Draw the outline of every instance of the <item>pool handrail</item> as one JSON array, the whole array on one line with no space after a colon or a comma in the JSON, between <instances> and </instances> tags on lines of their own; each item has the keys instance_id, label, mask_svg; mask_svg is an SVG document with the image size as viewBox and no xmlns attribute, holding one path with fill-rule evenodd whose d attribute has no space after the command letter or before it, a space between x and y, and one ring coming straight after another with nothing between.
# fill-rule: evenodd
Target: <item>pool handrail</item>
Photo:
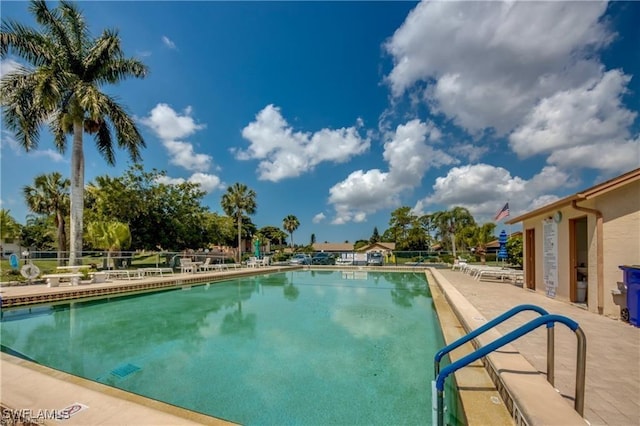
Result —
<instances>
[{"instance_id":1,"label":"pool handrail","mask_svg":"<svg viewBox=\"0 0 640 426\"><path fill-rule=\"evenodd\" d=\"M434 355L434 377L437 377L440 371L440 362L444 356L453 350L475 338L498 325L517 314L524 311L533 311L545 316L549 314L546 310L536 305L528 304L523 304L515 307L507 311L480 327L474 330L441 349ZM547 346L547 372L549 382L553 385L554 358L553 355L553 322L547 326L548 331Z\"/></svg>"},{"instance_id":2,"label":"pool handrail","mask_svg":"<svg viewBox=\"0 0 640 426\"><path fill-rule=\"evenodd\" d=\"M584 398L586 363L586 338L583 330L579 327L578 323L564 316L552 314L547 314L534 319L520 327L467 355L443 368L437 376L434 384L437 395L436 407L434 407L437 411L437 426L443 426L444 402L444 384L447 377L452 373L483 357L509 343L517 339L543 325L548 325L557 322L563 323L575 333L577 338L577 355L576 376L574 409L582 416L584 411Z\"/></svg>"}]
</instances>

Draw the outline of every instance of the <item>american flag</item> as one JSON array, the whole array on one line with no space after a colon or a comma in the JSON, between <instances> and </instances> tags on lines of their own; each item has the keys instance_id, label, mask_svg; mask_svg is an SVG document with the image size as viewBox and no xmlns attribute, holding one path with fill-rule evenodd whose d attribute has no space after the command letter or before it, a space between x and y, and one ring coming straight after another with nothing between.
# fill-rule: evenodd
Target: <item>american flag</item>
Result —
<instances>
[{"instance_id":1,"label":"american flag","mask_svg":"<svg viewBox=\"0 0 640 426\"><path fill-rule=\"evenodd\" d=\"M509 203L507 202L502 209L498 211L498 212L494 218L494 221L499 221L509 216L510 212L509 207Z\"/></svg>"}]
</instances>

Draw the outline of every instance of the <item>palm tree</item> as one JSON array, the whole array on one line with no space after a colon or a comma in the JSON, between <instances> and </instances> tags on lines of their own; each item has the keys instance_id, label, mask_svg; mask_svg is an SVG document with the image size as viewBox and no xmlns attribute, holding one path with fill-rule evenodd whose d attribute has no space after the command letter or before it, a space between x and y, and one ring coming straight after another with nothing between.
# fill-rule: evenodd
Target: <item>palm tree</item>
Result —
<instances>
[{"instance_id":1,"label":"palm tree","mask_svg":"<svg viewBox=\"0 0 640 426\"><path fill-rule=\"evenodd\" d=\"M221 204L223 209L228 216L234 217L237 223L238 233L238 257L237 261L241 262L242 248L241 244L242 240L242 217L244 213L251 215L255 213L257 207L255 197L256 199L256 193L243 184L237 183L227 188L227 192L222 197Z\"/></svg>"},{"instance_id":2,"label":"palm tree","mask_svg":"<svg viewBox=\"0 0 640 426\"><path fill-rule=\"evenodd\" d=\"M57 250L58 264L62 265L67 247L66 224L66 218L69 213L69 189L70 183L69 179L63 179L62 175L58 172L52 172L54 173L35 176L33 187L28 185L23 187L23 193L27 205L32 212L49 216L53 215L55 224L57 231Z\"/></svg>"},{"instance_id":3,"label":"palm tree","mask_svg":"<svg viewBox=\"0 0 640 426\"><path fill-rule=\"evenodd\" d=\"M442 242L448 247L447 240L451 240L451 247L454 260L457 258L456 247L456 240L458 237L461 230L470 225L475 225L475 220L467 208L457 206L450 210L445 211L435 212L431 217L431 222L435 229L437 234Z\"/></svg>"},{"instance_id":4,"label":"palm tree","mask_svg":"<svg viewBox=\"0 0 640 426\"><path fill-rule=\"evenodd\" d=\"M293 249L293 233L299 226L300 225L299 221L296 216L292 215L289 215L284 218L283 223L283 228L288 232L289 232L291 240L291 246Z\"/></svg>"},{"instance_id":5,"label":"palm tree","mask_svg":"<svg viewBox=\"0 0 640 426\"><path fill-rule=\"evenodd\" d=\"M41 32L10 20L3 20L0 35L0 58L12 53L29 63L31 67L23 67L3 77L0 86L0 102L3 107L3 117L7 128L15 132L18 141L27 152L37 148L40 128L47 123L54 136L55 145L62 154L67 146L66 136L72 133L71 176L70 264L76 264L82 253L84 170L83 133L93 134L97 148L109 165L115 164L113 129L118 147L127 150L134 162L140 160L140 149L146 146L133 120L116 100L100 90L103 85L116 83L128 77L144 77L148 71L146 66L138 60L124 57L117 30L106 30L96 38L91 38L82 14L74 4L62 0L56 9L49 9L44 0L33 0L29 8L41 28Z\"/></svg>"},{"instance_id":6,"label":"palm tree","mask_svg":"<svg viewBox=\"0 0 640 426\"><path fill-rule=\"evenodd\" d=\"M476 247L476 253L480 255L481 264L486 264L486 260L487 244L496 239L494 232L496 227L496 223L490 222L492 223L486 223L481 226L475 228L475 232L473 234L473 240Z\"/></svg>"},{"instance_id":7,"label":"palm tree","mask_svg":"<svg viewBox=\"0 0 640 426\"><path fill-rule=\"evenodd\" d=\"M87 226L87 240L93 247L105 250L107 250L107 267L110 263L110 259L111 253L125 249L131 244L131 236L130 229L128 224L115 221L106 222L102 221L90 222Z\"/></svg>"},{"instance_id":8,"label":"palm tree","mask_svg":"<svg viewBox=\"0 0 640 426\"><path fill-rule=\"evenodd\" d=\"M4 240L17 238L20 232L20 226L11 215L9 210L5 209L0 209L0 239Z\"/></svg>"}]
</instances>

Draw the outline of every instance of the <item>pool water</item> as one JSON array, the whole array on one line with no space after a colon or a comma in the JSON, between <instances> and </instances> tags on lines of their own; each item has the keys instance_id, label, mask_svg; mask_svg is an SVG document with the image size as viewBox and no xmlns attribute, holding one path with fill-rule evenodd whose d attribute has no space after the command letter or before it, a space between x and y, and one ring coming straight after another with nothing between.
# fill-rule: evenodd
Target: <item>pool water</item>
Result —
<instances>
[{"instance_id":1,"label":"pool water","mask_svg":"<svg viewBox=\"0 0 640 426\"><path fill-rule=\"evenodd\" d=\"M1 345L50 367L182 407L243 424L351 424L431 424L431 385L434 353L444 346L425 276L413 273L349 271L289 271L155 293L2 312Z\"/></svg>"}]
</instances>

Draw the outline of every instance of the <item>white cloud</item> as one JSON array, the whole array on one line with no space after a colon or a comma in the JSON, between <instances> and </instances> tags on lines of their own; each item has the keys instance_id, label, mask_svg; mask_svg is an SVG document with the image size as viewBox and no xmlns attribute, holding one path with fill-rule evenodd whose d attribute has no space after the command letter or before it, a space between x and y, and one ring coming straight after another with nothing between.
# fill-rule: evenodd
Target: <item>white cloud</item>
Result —
<instances>
[{"instance_id":1,"label":"white cloud","mask_svg":"<svg viewBox=\"0 0 640 426\"><path fill-rule=\"evenodd\" d=\"M201 124L197 124L191 116L191 107L187 107L182 114L176 113L169 105L162 103L158 103L151 111L148 117L141 119L140 121L154 131L159 138L163 140L174 140L184 138L193 134L197 131L205 128L206 126Z\"/></svg>"},{"instance_id":2,"label":"white cloud","mask_svg":"<svg viewBox=\"0 0 640 426\"><path fill-rule=\"evenodd\" d=\"M640 137L633 140L618 142L612 141L584 146L567 148L554 151L547 160L550 164L555 165L565 170L587 168L599 170L610 176L637 168L640 164Z\"/></svg>"},{"instance_id":3,"label":"white cloud","mask_svg":"<svg viewBox=\"0 0 640 426\"><path fill-rule=\"evenodd\" d=\"M539 100L556 92L580 85L601 73L601 65L591 57L593 52L609 43L613 35L600 20L607 6L605 2L434 2L419 3L384 46L392 56L395 65L387 78L393 95L397 97L406 92L422 91L424 99L434 111L443 113L457 124L473 133L492 127L500 134L505 134L517 126L520 121Z\"/></svg>"},{"instance_id":4,"label":"white cloud","mask_svg":"<svg viewBox=\"0 0 640 426\"><path fill-rule=\"evenodd\" d=\"M221 189L223 186L221 181L219 177L211 174L201 173L194 173L188 180L191 182L200 184L201 189L209 193L216 189Z\"/></svg>"},{"instance_id":5,"label":"white cloud","mask_svg":"<svg viewBox=\"0 0 640 426\"><path fill-rule=\"evenodd\" d=\"M15 155L20 156L25 152L24 150L11 132L6 130L2 130L2 137L0 137L0 150L4 149L8 147ZM32 150L28 152L28 155L34 157L43 157L54 162L64 162L65 160L64 156L57 152L51 149L47 149L43 150Z\"/></svg>"},{"instance_id":6,"label":"white cloud","mask_svg":"<svg viewBox=\"0 0 640 426\"><path fill-rule=\"evenodd\" d=\"M191 108L187 107L181 115L166 104L160 103L153 108L148 117L142 118L140 121L149 128L161 139L162 143L169 153L170 163L184 168L189 171L196 172L203 172L208 171L212 163L212 157L206 154L196 153L192 143L178 140L192 135L197 131L205 128L206 126L202 124L197 124L191 116Z\"/></svg>"},{"instance_id":7,"label":"white cloud","mask_svg":"<svg viewBox=\"0 0 640 426\"><path fill-rule=\"evenodd\" d=\"M471 163L475 163L486 154L489 152L489 147L485 146L478 146L471 144L457 143L452 146L450 150L451 153L455 153L456 156L460 158L465 158Z\"/></svg>"},{"instance_id":8,"label":"white cloud","mask_svg":"<svg viewBox=\"0 0 640 426\"><path fill-rule=\"evenodd\" d=\"M212 168L213 159L210 155L196 152L192 143L181 140L205 128L205 124L197 124L191 116L191 107L187 107L182 114L176 112L168 104L160 103L151 110L148 116L138 120L154 132L168 152L170 163L194 173L186 180L200 184L203 191L210 192L223 186L218 176L206 173ZM185 178L170 178L165 176L158 180L166 184L184 182Z\"/></svg>"},{"instance_id":9,"label":"white cloud","mask_svg":"<svg viewBox=\"0 0 640 426\"><path fill-rule=\"evenodd\" d=\"M428 168L457 163L455 159L442 151L433 148L429 143L440 138L440 131L431 123L425 123L418 120L412 120L403 125L398 125L395 131L387 134L388 141L384 145L383 157L389 165L389 172L384 172L378 169L373 169L366 171L360 170L352 172L346 179L330 188L329 203L333 205L336 213L332 223L340 224L365 221L368 214L383 208L392 207L399 204L401 194L418 186Z\"/></svg>"},{"instance_id":10,"label":"white cloud","mask_svg":"<svg viewBox=\"0 0 640 426\"><path fill-rule=\"evenodd\" d=\"M312 221L314 224L320 223L326 219L326 218L325 214L321 212L321 213L316 214L313 218Z\"/></svg>"},{"instance_id":11,"label":"white cloud","mask_svg":"<svg viewBox=\"0 0 640 426\"><path fill-rule=\"evenodd\" d=\"M50 149L45 149L47 150L39 150L31 151L30 154L36 157L43 157L49 160L49 161L58 162L64 162L65 158L59 153L55 151Z\"/></svg>"},{"instance_id":12,"label":"white cloud","mask_svg":"<svg viewBox=\"0 0 640 426\"><path fill-rule=\"evenodd\" d=\"M174 49L175 50L177 48L174 42L166 36L163 35L162 37L162 41L164 45L170 49Z\"/></svg>"},{"instance_id":13,"label":"white cloud","mask_svg":"<svg viewBox=\"0 0 640 426\"><path fill-rule=\"evenodd\" d=\"M12 133L8 131L3 129L2 132L2 136L0 139L0 148L5 149L3 148L7 147L17 154L20 154L24 151Z\"/></svg>"},{"instance_id":14,"label":"white cloud","mask_svg":"<svg viewBox=\"0 0 640 426\"><path fill-rule=\"evenodd\" d=\"M626 91L626 85L631 79L618 70L612 70L602 75L601 79L591 81L580 87L560 92L541 101L529 114L521 126L510 135L510 143L513 150L521 157L528 157L536 154L553 152L560 149L564 152L574 147L574 154L578 154L582 147L585 152L593 152L593 145L611 142L621 142L629 136L628 128L633 122L637 114L626 109L622 105L621 98ZM560 159L562 155L555 155L554 158Z\"/></svg>"},{"instance_id":15,"label":"white cloud","mask_svg":"<svg viewBox=\"0 0 640 426\"><path fill-rule=\"evenodd\" d=\"M190 171L206 171L210 168L212 157L206 154L196 154L192 144L185 142L168 140L162 141L170 156L170 163L184 168Z\"/></svg>"},{"instance_id":16,"label":"white cloud","mask_svg":"<svg viewBox=\"0 0 640 426\"><path fill-rule=\"evenodd\" d=\"M486 164L478 164L451 168L446 176L437 178L433 187L433 193L427 197L417 202L413 209L418 214L423 214L428 211L430 206L438 205L447 207L460 206L467 208L479 222L492 220L496 212L505 202L509 201L512 216L535 208L539 202L557 199L551 193L558 188L575 186L577 182L573 181L568 174L555 167L547 166L529 180L513 175L506 169Z\"/></svg>"},{"instance_id":17,"label":"white cloud","mask_svg":"<svg viewBox=\"0 0 640 426\"><path fill-rule=\"evenodd\" d=\"M235 150L236 159L244 160L257 159L261 160L258 169L259 179L276 182L286 178L295 177L309 171L322 162L344 163L354 156L364 152L370 147L370 141L368 137L364 139L358 134L358 127L343 128L334 130L330 129L322 129L314 133L295 131L282 116L279 108L269 104L257 114L256 119L245 127L242 131L242 136L250 142L250 146L245 150Z\"/></svg>"},{"instance_id":18,"label":"white cloud","mask_svg":"<svg viewBox=\"0 0 640 426\"><path fill-rule=\"evenodd\" d=\"M181 178L174 178L166 176L159 176L156 178L156 182L168 185L176 185L189 181L187 182L195 183L199 184L202 190L208 193L212 192L216 189L221 189L223 185L219 178L215 175L200 173L195 173L187 179Z\"/></svg>"},{"instance_id":19,"label":"white cloud","mask_svg":"<svg viewBox=\"0 0 640 426\"><path fill-rule=\"evenodd\" d=\"M0 59L0 78L4 77L6 75L15 71L24 65L10 58L5 58L7 59Z\"/></svg>"}]
</instances>

